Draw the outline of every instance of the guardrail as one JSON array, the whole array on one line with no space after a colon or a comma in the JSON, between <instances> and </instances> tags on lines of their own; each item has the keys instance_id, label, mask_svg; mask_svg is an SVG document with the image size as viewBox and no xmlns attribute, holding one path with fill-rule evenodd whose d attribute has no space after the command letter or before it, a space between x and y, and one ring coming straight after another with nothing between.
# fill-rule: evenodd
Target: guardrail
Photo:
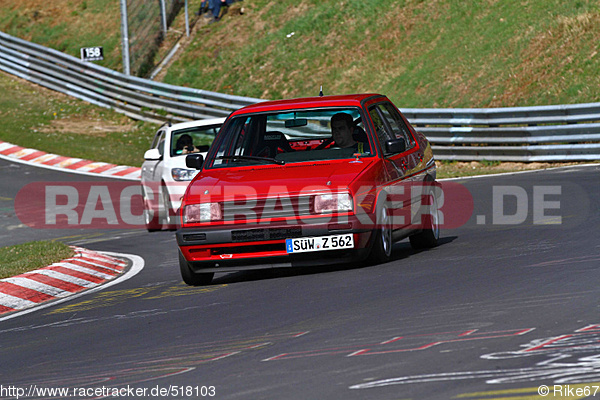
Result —
<instances>
[{"instance_id":1,"label":"guardrail","mask_svg":"<svg viewBox=\"0 0 600 400\"><path fill-rule=\"evenodd\" d=\"M70 55L0 32L0 69L4 71L40 85L101 106L114 109L136 119L159 123L167 121L179 122L195 119L225 117L231 112L246 105L264 100L224 94L203 90L166 84L131 76L90 63L84 62Z\"/></svg>"},{"instance_id":2,"label":"guardrail","mask_svg":"<svg viewBox=\"0 0 600 400\"><path fill-rule=\"evenodd\" d=\"M402 109L408 120L432 142L436 159L467 161L477 160L530 162L535 161L581 161L600 160L600 103L568 105L479 109ZM0 70L97 105L114 109L136 119L160 123L167 121L179 122L194 119L222 117L239 108L264 100L171 85L126 75L97 65L83 62L72 56L0 32Z\"/></svg>"},{"instance_id":3,"label":"guardrail","mask_svg":"<svg viewBox=\"0 0 600 400\"><path fill-rule=\"evenodd\" d=\"M587 161L600 160L600 103L585 104L481 109L402 109L405 115L418 130L426 135L433 145L434 153L437 159L465 161L479 160L529 162L538 161L556 162L561 161Z\"/></svg>"}]
</instances>

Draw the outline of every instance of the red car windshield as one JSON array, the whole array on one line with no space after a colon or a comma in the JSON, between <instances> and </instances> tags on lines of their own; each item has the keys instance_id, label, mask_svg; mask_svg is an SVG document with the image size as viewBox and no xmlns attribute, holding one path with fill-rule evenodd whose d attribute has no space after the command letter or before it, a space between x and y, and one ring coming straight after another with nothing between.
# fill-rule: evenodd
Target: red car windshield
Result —
<instances>
[{"instance_id":1,"label":"red car windshield","mask_svg":"<svg viewBox=\"0 0 600 400\"><path fill-rule=\"evenodd\" d=\"M205 166L209 168L230 167L273 163L277 164L361 157L367 157L373 155L372 145L362 125L362 117L358 108L323 108L317 109L243 115L232 118L221 132L215 144L215 148Z\"/></svg>"}]
</instances>

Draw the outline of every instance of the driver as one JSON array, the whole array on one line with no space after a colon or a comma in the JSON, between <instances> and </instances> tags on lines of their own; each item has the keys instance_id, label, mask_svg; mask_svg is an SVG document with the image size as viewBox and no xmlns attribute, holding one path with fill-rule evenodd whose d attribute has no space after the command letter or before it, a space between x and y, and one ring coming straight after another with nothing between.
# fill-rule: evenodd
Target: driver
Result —
<instances>
[{"instance_id":1,"label":"driver","mask_svg":"<svg viewBox=\"0 0 600 400\"><path fill-rule=\"evenodd\" d=\"M188 134L182 134L178 139L176 143L176 154L186 154L199 152L199 150L193 143L192 137Z\"/></svg>"},{"instance_id":2,"label":"driver","mask_svg":"<svg viewBox=\"0 0 600 400\"><path fill-rule=\"evenodd\" d=\"M333 115L330 122L333 139L336 147L345 148L354 148L354 150L360 153L364 153L364 143L358 142L353 138L353 134L355 126L352 115L342 112Z\"/></svg>"}]
</instances>

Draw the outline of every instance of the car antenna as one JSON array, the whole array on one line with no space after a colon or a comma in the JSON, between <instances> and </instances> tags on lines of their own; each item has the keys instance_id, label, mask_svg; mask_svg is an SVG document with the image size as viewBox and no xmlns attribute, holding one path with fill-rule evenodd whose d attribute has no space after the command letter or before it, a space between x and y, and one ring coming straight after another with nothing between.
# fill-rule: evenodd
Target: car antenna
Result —
<instances>
[{"instance_id":1,"label":"car antenna","mask_svg":"<svg viewBox=\"0 0 600 400\"><path fill-rule=\"evenodd\" d=\"M323 87L321 84L320 88L319 97L323 97Z\"/></svg>"}]
</instances>

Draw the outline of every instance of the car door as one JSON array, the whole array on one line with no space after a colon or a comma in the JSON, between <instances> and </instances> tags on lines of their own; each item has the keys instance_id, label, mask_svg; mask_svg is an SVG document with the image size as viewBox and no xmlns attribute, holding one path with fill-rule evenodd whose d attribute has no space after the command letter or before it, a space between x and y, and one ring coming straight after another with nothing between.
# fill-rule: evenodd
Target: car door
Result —
<instances>
[{"instance_id":1,"label":"car door","mask_svg":"<svg viewBox=\"0 0 600 400\"><path fill-rule=\"evenodd\" d=\"M157 149L161 157L157 159L145 160L142 166L141 178L142 182L145 187L144 189L147 194L153 193L154 195L147 196L150 201L153 202L157 201L157 195L161 177L160 174L164 156L165 146L165 129L160 129L156 134L154 138L150 149Z\"/></svg>"},{"instance_id":2,"label":"car door","mask_svg":"<svg viewBox=\"0 0 600 400\"><path fill-rule=\"evenodd\" d=\"M420 196L413 189L414 179L409 173L418 165L412 155L418 147L412 134L406 123L394 105L386 101L372 105L368 109L382 153L388 178L386 189L390 198L394 214L394 229L399 229L411 223L421 201ZM405 142L401 149L395 148L389 148L385 143L392 142L398 143L398 141Z\"/></svg>"}]
</instances>

